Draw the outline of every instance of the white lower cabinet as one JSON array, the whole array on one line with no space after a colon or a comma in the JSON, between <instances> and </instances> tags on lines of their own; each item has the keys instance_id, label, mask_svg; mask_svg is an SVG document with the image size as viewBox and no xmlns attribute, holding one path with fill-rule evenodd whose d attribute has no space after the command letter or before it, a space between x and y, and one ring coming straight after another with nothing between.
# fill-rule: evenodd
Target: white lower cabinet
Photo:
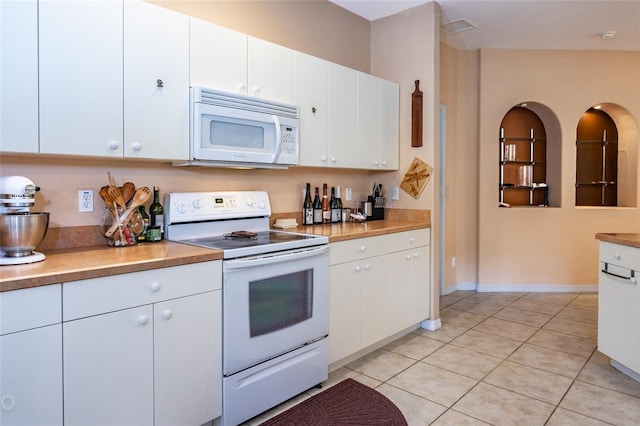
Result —
<instances>
[{"instance_id":1,"label":"white lower cabinet","mask_svg":"<svg viewBox=\"0 0 640 426\"><path fill-rule=\"evenodd\" d=\"M10 291L0 293L0 424L16 426L23 425L44 425L51 426L63 424L62 401L62 337L61 314L61 285L55 285Z\"/></svg>"},{"instance_id":2,"label":"white lower cabinet","mask_svg":"<svg viewBox=\"0 0 640 426\"><path fill-rule=\"evenodd\" d=\"M75 282L63 286L63 305L65 309L63 328L64 372L64 425L199 425L221 416L221 262L206 262L195 264Z\"/></svg>"},{"instance_id":3,"label":"white lower cabinet","mask_svg":"<svg viewBox=\"0 0 640 426\"><path fill-rule=\"evenodd\" d=\"M330 289L329 364L336 362L427 319L429 315L430 267L429 228L393 234L345 241L331 244L330 259Z\"/></svg>"}]
</instances>

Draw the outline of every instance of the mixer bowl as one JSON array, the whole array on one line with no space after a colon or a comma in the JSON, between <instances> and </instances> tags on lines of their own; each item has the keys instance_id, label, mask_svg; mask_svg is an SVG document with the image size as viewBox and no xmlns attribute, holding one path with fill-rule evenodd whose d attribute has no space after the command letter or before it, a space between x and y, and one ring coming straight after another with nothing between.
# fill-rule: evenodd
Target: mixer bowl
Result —
<instances>
[{"instance_id":1,"label":"mixer bowl","mask_svg":"<svg viewBox=\"0 0 640 426\"><path fill-rule=\"evenodd\" d=\"M50 213L44 212L33 213L27 212L19 212L15 213L4 213L0 214L0 249L6 257L19 257L31 255L33 251L42 241L47 233Z\"/></svg>"}]
</instances>

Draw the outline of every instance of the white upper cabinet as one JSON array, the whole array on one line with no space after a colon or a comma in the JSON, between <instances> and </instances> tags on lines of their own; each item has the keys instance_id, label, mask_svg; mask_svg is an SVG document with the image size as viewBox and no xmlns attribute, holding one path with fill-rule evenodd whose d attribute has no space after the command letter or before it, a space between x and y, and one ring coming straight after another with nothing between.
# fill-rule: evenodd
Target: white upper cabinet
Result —
<instances>
[{"instance_id":1,"label":"white upper cabinet","mask_svg":"<svg viewBox=\"0 0 640 426\"><path fill-rule=\"evenodd\" d=\"M249 36L248 41L248 75L247 86L249 95L290 104L294 102L294 51L285 47Z\"/></svg>"},{"instance_id":2,"label":"white upper cabinet","mask_svg":"<svg viewBox=\"0 0 640 426\"><path fill-rule=\"evenodd\" d=\"M299 52L295 52L295 69L294 88L295 96L294 103L299 107L300 123L299 129L300 147L299 165L314 166L324 166L329 165L328 156L328 62L324 60Z\"/></svg>"},{"instance_id":3,"label":"white upper cabinet","mask_svg":"<svg viewBox=\"0 0 640 426\"><path fill-rule=\"evenodd\" d=\"M124 156L131 157L162 159L188 159L189 151L189 18L185 15L141 1L124 1Z\"/></svg>"},{"instance_id":4,"label":"white upper cabinet","mask_svg":"<svg viewBox=\"0 0 640 426\"><path fill-rule=\"evenodd\" d=\"M122 157L123 125L123 3L117 0L71 1L48 0L39 2L39 65L40 153Z\"/></svg>"},{"instance_id":5,"label":"white upper cabinet","mask_svg":"<svg viewBox=\"0 0 640 426\"><path fill-rule=\"evenodd\" d=\"M38 153L38 35L37 20L38 6L36 0L26 0L22 1L0 1L0 38L2 45L0 52L0 151L34 153Z\"/></svg>"},{"instance_id":6,"label":"white upper cabinet","mask_svg":"<svg viewBox=\"0 0 640 426\"><path fill-rule=\"evenodd\" d=\"M368 169L397 170L399 161L398 141L399 133L399 86L395 83L384 80L374 76L358 72L358 114L358 133L357 137L358 145L358 167Z\"/></svg>"},{"instance_id":7,"label":"white upper cabinet","mask_svg":"<svg viewBox=\"0 0 640 426\"><path fill-rule=\"evenodd\" d=\"M329 63L329 103L328 120L329 162L343 168L351 168L356 167L357 151L357 71L334 63Z\"/></svg>"},{"instance_id":8,"label":"white upper cabinet","mask_svg":"<svg viewBox=\"0 0 640 426\"><path fill-rule=\"evenodd\" d=\"M217 89L233 93L247 94L247 35L204 21L194 18L190 18L190 85Z\"/></svg>"}]
</instances>

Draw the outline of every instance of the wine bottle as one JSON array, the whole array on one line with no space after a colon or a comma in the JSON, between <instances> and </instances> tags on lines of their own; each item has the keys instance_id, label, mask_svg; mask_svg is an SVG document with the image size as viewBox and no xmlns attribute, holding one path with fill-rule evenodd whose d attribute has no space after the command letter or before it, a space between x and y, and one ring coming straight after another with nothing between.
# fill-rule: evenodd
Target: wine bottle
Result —
<instances>
[{"instance_id":1,"label":"wine bottle","mask_svg":"<svg viewBox=\"0 0 640 426\"><path fill-rule=\"evenodd\" d=\"M150 213L150 227L155 228L159 227L161 235L164 231L164 210L162 205L159 200L159 187L154 186L154 196L153 201L149 209Z\"/></svg>"},{"instance_id":2,"label":"wine bottle","mask_svg":"<svg viewBox=\"0 0 640 426\"><path fill-rule=\"evenodd\" d=\"M316 224L322 224L322 204L319 195L319 188L315 186L315 196L313 204L313 223Z\"/></svg>"},{"instance_id":3,"label":"wine bottle","mask_svg":"<svg viewBox=\"0 0 640 426\"><path fill-rule=\"evenodd\" d=\"M338 220L339 222L343 220L342 215L343 208L343 204L341 198L341 194L340 185L336 186L336 207L338 211Z\"/></svg>"},{"instance_id":4,"label":"wine bottle","mask_svg":"<svg viewBox=\"0 0 640 426\"><path fill-rule=\"evenodd\" d=\"M138 206L138 210L143 221L143 226L142 230L138 236L138 241L141 242L146 241L146 234L150 225L150 220L149 216L146 211L144 205Z\"/></svg>"},{"instance_id":5,"label":"wine bottle","mask_svg":"<svg viewBox=\"0 0 640 426\"><path fill-rule=\"evenodd\" d=\"M337 203L335 187L331 187L331 196L329 204L330 204L331 216L331 223L336 223L340 222L340 216L339 214L340 210L338 210Z\"/></svg>"},{"instance_id":6,"label":"wine bottle","mask_svg":"<svg viewBox=\"0 0 640 426\"><path fill-rule=\"evenodd\" d=\"M328 189L327 183L323 184L322 208L322 222L323 224L327 224L331 223L331 213L328 195L327 191Z\"/></svg>"},{"instance_id":7,"label":"wine bottle","mask_svg":"<svg viewBox=\"0 0 640 426\"><path fill-rule=\"evenodd\" d=\"M306 183L306 191L305 198L303 204L302 225L313 225L314 221L314 215L313 204L311 196L310 183Z\"/></svg>"}]
</instances>

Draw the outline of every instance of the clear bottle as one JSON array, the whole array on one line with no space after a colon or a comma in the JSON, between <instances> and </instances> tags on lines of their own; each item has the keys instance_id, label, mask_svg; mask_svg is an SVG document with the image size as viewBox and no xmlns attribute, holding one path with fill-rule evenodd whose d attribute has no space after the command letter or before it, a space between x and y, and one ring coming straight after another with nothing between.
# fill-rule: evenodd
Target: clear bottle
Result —
<instances>
[{"instance_id":1,"label":"clear bottle","mask_svg":"<svg viewBox=\"0 0 640 426\"><path fill-rule=\"evenodd\" d=\"M313 225L314 221L314 215L313 204L312 200L311 195L310 183L306 183L306 191L305 198L303 204L302 225Z\"/></svg>"},{"instance_id":2,"label":"clear bottle","mask_svg":"<svg viewBox=\"0 0 640 426\"><path fill-rule=\"evenodd\" d=\"M150 228L159 228L161 237L160 236L160 240L164 231L164 210L162 205L160 202L159 192L160 190L158 186L154 186L154 196L153 201L149 209L150 213Z\"/></svg>"},{"instance_id":3,"label":"clear bottle","mask_svg":"<svg viewBox=\"0 0 640 426\"><path fill-rule=\"evenodd\" d=\"M319 195L319 188L315 186L315 196L313 204L313 223L316 224L322 224L322 204Z\"/></svg>"},{"instance_id":4,"label":"clear bottle","mask_svg":"<svg viewBox=\"0 0 640 426\"><path fill-rule=\"evenodd\" d=\"M341 198L341 188L338 184L338 186L336 186L336 207L338 210L338 220L339 222L343 220L342 216L343 212L343 204Z\"/></svg>"},{"instance_id":5,"label":"clear bottle","mask_svg":"<svg viewBox=\"0 0 640 426\"><path fill-rule=\"evenodd\" d=\"M323 224L327 224L331 223L331 213L328 195L328 188L327 183L323 184L322 208L322 222Z\"/></svg>"},{"instance_id":6,"label":"clear bottle","mask_svg":"<svg viewBox=\"0 0 640 426\"><path fill-rule=\"evenodd\" d=\"M331 187L331 196L329 204L330 204L331 216L331 223L336 223L340 222L340 210L338 209L337 202L335 187Z\"/></svg>"}]
</instances>

